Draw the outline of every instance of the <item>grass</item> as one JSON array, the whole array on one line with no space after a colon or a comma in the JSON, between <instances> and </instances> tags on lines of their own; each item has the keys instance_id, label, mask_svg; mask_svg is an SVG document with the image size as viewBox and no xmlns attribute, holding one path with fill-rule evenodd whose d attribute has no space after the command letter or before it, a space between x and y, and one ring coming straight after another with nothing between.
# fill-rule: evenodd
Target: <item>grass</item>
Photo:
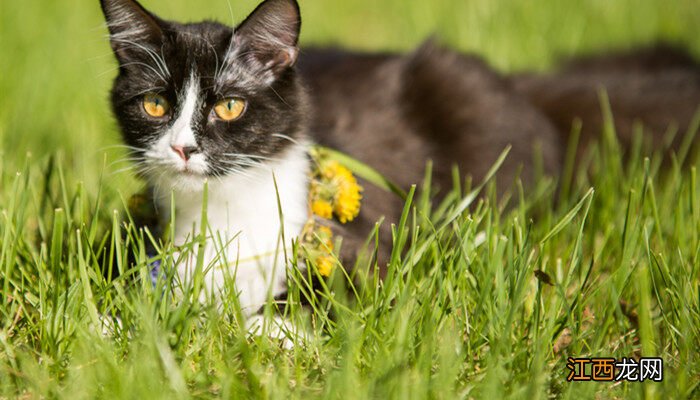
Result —
<instances>
[{"instance_id":1,"label":"grass","mask_svg":"<svg viewBox=\"0 0 700 400\"><path fill-rule=\"evenodd\" d=\"M124 203L141 185L127 173L121 173L123 152L107 147L119 143L106 98L114 68L97 2L79 5L31 0L0 5L0 152L0 396L10 398L191 398L225 397L308 398L700 398L700 191L693 155L680 151L662 169L660 148L650 159L633 150L623 159L610 130L587 160L591 174L576 172L560 183L564 193L556 203L554 182L545 180L526 196L515 192L507 208L485 187L485 201L475 201L468 186L458 185L444 203L432 205L427 190L414 191L401 224L395 228L395 251L388 276L381 282L370 278L349 292L338 288L345 279L339 271L314 301L311 314L292 307L290 318L311 327L315 334L307 344L287 351L266 337L247 338L240 329L234 297L226 297L220 309L185 298L177 302L129 279L105 280L99 272L104 265L142 278L147 272L143 233L132 229L126 242L109 237L127 218ZM481 0L432 2L304 1L304 43L336 43L364 49L410 49L434 31L456 48L478 52L503 71L550 68L557 56L643 43L662 38L683 43L700 56L700 10L693 1L562 1L518 2ZM567 383L566 357L660 356L665 360L663 383ZM226 0L210 3L143 1L169 19L231 18ZM118 311L126 328L106 338L96 326L100 315ZM248 0L234 3L234 18L239 21L256 1ZM292 274L296 297L307 291L300 274ZM123 262L128 252L135 253L138 264L131 269ZM688 158L689 168L678 167Z\"/></svg>"}]
</instances>

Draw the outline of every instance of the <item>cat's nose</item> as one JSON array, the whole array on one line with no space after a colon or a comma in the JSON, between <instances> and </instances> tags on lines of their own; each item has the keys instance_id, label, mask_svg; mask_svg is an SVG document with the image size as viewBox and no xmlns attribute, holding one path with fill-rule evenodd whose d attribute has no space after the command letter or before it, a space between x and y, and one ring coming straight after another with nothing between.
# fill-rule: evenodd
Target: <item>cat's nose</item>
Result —
<instances>
[{"instance_id":1,"label":"cat's nose","mask_svg":"<svg viewBox=\"0 0 700 400\"><path fill-rule=\"evenodd\" d=\"M171 145L171 149L180 156L181 159L186 162L190 159L191 155L198 152L198 147L196 146L185 146Z\"/></svg>"}]
</instances>

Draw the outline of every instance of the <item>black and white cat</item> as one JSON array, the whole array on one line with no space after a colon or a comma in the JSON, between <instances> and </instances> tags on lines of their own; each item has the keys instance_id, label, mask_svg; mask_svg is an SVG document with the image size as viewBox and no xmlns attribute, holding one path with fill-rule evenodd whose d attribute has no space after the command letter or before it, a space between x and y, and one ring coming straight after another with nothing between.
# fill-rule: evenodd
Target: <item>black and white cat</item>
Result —
<instances>
[{"instance_id":1,"label":"black and white cat","mask_svg":"<svg viewBox=\"0 0 700 400\"><path fill-rule=\"evenodd\" d=\"M434 183L444 188L450 185L452 165L479 180L508 144L514 147L499 174L499 186L506 187L518 176L527 182L533 169L534 151L539 153L546 173L556 174L562 163L564 149L573 118L583 120L585 142L599 133L602 123L597 92L603 84L608 90L622 142L629 141L635 120L644 123L656 142L671 122L684 131L700 103L700 66L682 52L661 48L581 60L552 75L502 76L476 57L463 55L429 43L410 54L362 54L333 50L300 50L297 44L300 28L300 13L296 0L266 0L235 29L215 22L184 24L162 20L132 0L100 0L110 31L111 44L120 66L112 92L112 104L126 144L132 148L162 210L171 210L171 192L175 200L175 243L183 243L197 230L203 204L203 190L208 181L208 220L210 227L205 264L216 263L207 275L208 291L216 293L232 280L246 315L253 315L268 299L285 293L286 251L308 217L308 145L313 141L340 149L373 166L404 187L421 181L426 160L434 159ZM384 217L378 254L381 263L391 244L389 223L398 219L402 203L371 185L365 185L363 208L358 218L344 230L343 257L353 257L377 220ZM185 260L177 268L184 279L192 272L193 260Z\"/></svg>"},{"instance_id":2,"label":"black and white cat","mask_svg":"<svg viewBox=\"0 0 700 400\"><path fill-rule=\"evenodd\" d=\"M269 299L285 292L287 249L308 218L307 194L309 165L305 132L306 96L292 67L298 55L299 13L295 2L270 1L263 4L235 30L217 23L181 24L160 20L132 0L102 0L102 6L109 26L111 43L121 67L112 92L113 108L126 143L141 160L143 174L152 188L160 210L171 210L171 192L175 200L175 243L183 244L197 232L202 212L204 183L208 182L208 240L204 265L207 270L207 288L216 294L223 289L226 276L233 278L242 310L251 315ZM191 256L178 264L178 276L185 280L193 273L195 261ZM221 265L211 265L216 259Z\"/></svg>"}]
</instances>

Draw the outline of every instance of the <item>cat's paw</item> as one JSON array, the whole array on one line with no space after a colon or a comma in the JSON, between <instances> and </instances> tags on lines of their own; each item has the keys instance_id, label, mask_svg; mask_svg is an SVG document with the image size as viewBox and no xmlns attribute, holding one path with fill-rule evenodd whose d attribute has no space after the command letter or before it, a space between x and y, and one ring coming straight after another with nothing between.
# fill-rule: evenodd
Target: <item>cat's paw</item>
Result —
<instances>
[{"instance_id":1,"label":"cat's paw","mask_svg":"<svg viewBox=\"0 0 700 400\"><path fill-rule=\"evenodd\" d=\"M303 346L310 338L310 334L303 328L280 316L275 316L268 318L262 315L255 315L248 318L246 322L246 327L249 334L255 336L260 336L264 335L272 339L279 341L281 345L284 349L290 350L299 345Z\"/></svg>"},{"instance_id":2,"label":"cat's paw","mask_svg":"<svg viewBox=\"0 0 700 400\"><path fill-rule=\"evenodd\" d=\"M96 331L99 331L104 338L111 338L115 337L124 329L122 321L117 315L98 314L98 324L94 327Z\"/></svg>"}]
</instances>

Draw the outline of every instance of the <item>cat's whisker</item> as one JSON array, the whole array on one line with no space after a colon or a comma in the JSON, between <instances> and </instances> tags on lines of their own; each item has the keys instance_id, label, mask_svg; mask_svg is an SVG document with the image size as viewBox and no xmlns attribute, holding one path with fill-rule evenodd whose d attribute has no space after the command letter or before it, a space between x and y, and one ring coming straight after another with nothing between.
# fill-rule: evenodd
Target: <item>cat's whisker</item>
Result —
<instances>
[{"instance_id":1,"label":"cat's whisker","mask_svg":"<svg viewBox=\"0 0 700 400\"><path fill-rule=\"evenodd\" d=\"M163 81L167 81L171 76L171 75L163 56L158 54L153 50L145 46L130 40L122 39L113 35L110 38L110 40L116 43L125 44L129 46L145 52L155 63L160 72L156 71L151 66L151 68ZM161 52L162 54L162 47Z\"/></svg>"},{"instance_id":2,"label":"cat's whisker","mask_svg":"<svg viewBox=\"0 0 700 400\"><path fill-rule=\"evenodd\" d=\"M273 85L267 85L267 89L268 87L280 100L283 103L291 109L293 107L285 101L283 97L271 86Z\"/></svg>"},{"instance_id":3,"label":"cat's whisker","mask_svg":"<svg viewBox=\"0 0 700 400\"><path fill-rule=\"evenodd\" d=\"M98 151L102 151L116 149L126 149L142 153L146 151L145 149L139 148L137 147L124 144L114 144L116 145L111 145L100 148Z\"/></svg>"},{"instance_id":4,"label":"cat's whisker","mask_svg":"<svg viewBox=\"0 0 700 400\"><path fill-rule=\"evenodd\" d=\"M243 158L249 158L256 159L264 161L269 161L276 162L281 160L278 158L269 157L261 155L244 154L236 153L223 153L224 156L238 158L238 157Z\"/></svg>"},{"instance_id":5,"label":"cat's whisker","mask_svg":"<svg viewBox=\"0 0 700 400\"><path fill-rule=\"evenodd\" d=\"M131 163L135 164L143 161L142 159L134 158L122 158L124 159L119 159L109 163L107 167L110 168L116 165L126 163Z\"/></svg>"},{"instance_id":6,"label":"cat's whisker","mask_svg":"<svg viewBox=\"0 0 700 400\"><path fill-rule=\"evenodd\" d=\"M161 73L151 66L145 63L141 62L133 61L134 62L125 63L120 66L124 67L134 65L142 66L152 71L158 78L164 82L168 82L168 79L162 75L161 74Z\"/></svg>"},{"instance_id":7,"label":"cat's whisker","mask_svg":"<svg viewBox=\"0 0 700 400\"><path fill-rule=\"evenodd\" d=\"M143 177L147 177L151 176L154 171L159 171L159 169L155 168L142 168L144 169L140 169L136 170L136 173L141 176Z\"/></svg>"},{"instance_id":8,"label":"cat's whisker","mask_svg":"<svg viewBox=\"0 0 700 400\"><path fill-rule=\"evenodd\" d=\"M230 0L226 0L231 20L231 26L236 26L236 21L234 16L234 12Z\"/></svg>"},{"instance_id":9,"label":"cat's whisker","mask_svg":"<svg viewBox=\"0 0 700 400\"><path fill-rule=\"evenodd\" d=\"M225 161L231 162L250 163L254 163L257 165L262 165L262 161L260 160L255 159L246 157L236 157L232 159L225 159Z\"/></svg>"},{"instance_id":10,"label":"cat's whisker","mask_svg":"<svg viewBox=\"0 0 700 400\"><path fill-rule=\"evenodd\" d=\"M253 178L253 175L249 172L237 165L231 166L218 166L215 171L217 175L223 175L221 176L232 175L241 176L247 178Z\"/></svg>"},{"instance_id":11,"label":"cat's whisker","mask_svg":"<svg viewBox=\"0 0 700 400\"><path fill-rule=\"evenodd\" d=\"M223 160L221 162L228 165L236 167L258 167L262 165L261 163L249 162L240 160L238 161L233 161L235 162Z\"/></svg>"},{"instance_id":12,"label":"cat's whisker","mask_svg":"<svg viewBox=\"0 0 700 400\"><path fill-rule=\"evenodd\" d=\"M111 73L117 70L119 70L120 67L116 66L118 67L114 67L102 72L97 74L98 79L99 78L102 77L107 74Z\"/></svg>"},{"instance_id":13,"label":"cat's whisker","mask_svg":"<svg viewBox=\"0 0 700 400\"><path fill-rule=\"evenodd\" d=\"M281 161L279 159L264 157L263 156L257 157L241 157L240 155L228 156L232 158L226 158L221 161L228 164L234 164L256 168L264 167L268 166L268 163L276 163Z\"/></svg>"},{"instance_id":14,"label":"cat's whisker","mask_svg":"<svg viewBox=\"0 0 700 400\"><path fill-rule=\"evenodd\" d=\"M125 63L121 64L122 67L132 65L139 65L147 67L150 70L161 80L164 82L167 82L169 78L168 73L163 71L161 67L157 65L160 70L159 72L157 69L152 66L148 64L139 62L133 62L129 63ZM107 72L110 72L114 70L113 68L112 70L108 71ZM104 75L106 72L102 74L100 75Z\"/></svg>"},{"instance_id":15,"label":"cat's whisker","mask_svg":"<svg viewBox=\"0 0 700 400\"><path fill-rule=\"evenodd\" d=\"M127 154L123 157L118 158L115 162L127 160L130 161L145 161L145 158L143 154L129 153L131 154Z\"/></svg>"},{"instance_id":16,"label":"cat's whisker","mask_svg":"<svg viewBox=\"0 0 700 400\"><path fill-rule=\"evenodd\" d=\"M133 97L137 97L145 94L154 92L163 91L165 90L165 87L161 86L154 86L143 90L134 94Z\"/></svg>"},{"instance_id":17,"label":"cat's whisker","mask_svg":"<svg viewBox=\"0 0 700 400\"><path fill-rule=\"evenodd\" d=\"M224 175L225 176L231 176L231 175L239 177L250 180L254 179L253 178L251 175L242 171L226 171Z\"/></svg>"},{"instance_id":18,"label":"cat's whisker","mask_svg":"<svg viewBox=\"0 0 700 400\"><path fill-rule=\"evenodd\" d=\"M135 173L145 175L154 171L163 170L162 172L165 173L169 170L161 168L169 165L169 163L162 161L147 160L142 158L140 159L130 159L126 158L124 159L116 160L108 165L109 168L122 163L128 162L130 165L123 167L111 172L110 175L115 175L130 171L137 172Z\"/></svg>"},{"instance_id":19,"label":"cat's whisker","mask_svg":"<svg viewBox=\"0 0 700 400\"><path fill-rule=\"evenodd\" d=\"M276 137L287 140L293 143L293 144L300 145L299 141L298 141L287 135L279 133L274 133L270 136Z\"/></svg>"},{"instance_id":20,"label":"cat's whisker","mask_svg":"<svg viewBox=\"0 0 700 400\"><path fill-rule=\"evenodd\" d=\"M154 168L158 168L171 165L172 164L164 160L160 160L144 159L141 163L140 165L146 166Z\"/></svg>"},{"instance_id":21,"label":"cat's whisker","mask_svg":"<svg viewBox=\"0 0 700 400\"><path fill-rule=\"evenodd\" d=\"M163 65L168 76L171 76L171 74L165 62L165 57L163 53L163 49L165 45L166 44L162 44L161 46L160 53L160 59Z\"/></svg>"},{"instance_id":22,"label":"cat's whisker","mask_svg":"<svg viewBox=\"0 0 700 400\"><path fill-rule=\"evenodd\" d=\"M221 166L220 169L226 171L238 171L242 173L244 171L245 171L243 166L237 165L223 165L225 166Z\"/></svg>"},{"instance_id":23,"label":"cat's whisker","mask_svg":"<svg viewBox=\"0 0 700 400\"><path fill-rule=\"evenodd\" d=\"M161 72L163 77L171 78L171 74L165 62L163 57L151 49L134 41L123 39L118 38L113 35L111 40L118 43L130 45L147 53L154 62ZM164 81L168 81L165 78Z\"/></svg>"},{"instance_id":24,"label":"cat's whisker","mask_svg":"<svg viewBox=\"0 0 700 400\"><path fill-rule=\"evenodd\" d=\"M143 160L147 163L164 164L171 164L171 161L169 160L164 159L146 155Z\"/></svg>"},{"instance_id":25,"label":"cat's whisker","mask_svg":"<svg viewBox=\"0 0 700 400\"><path fill-rule=\"evenodd\" d=\"M153 188L153 203L154 209L157 213L158 211L158 199L162 198L160 193L162 192L161 187L162 179L163 177L166 173L166 171L161 171L161 173L154 179L149 180L153 183L153 185L152 190Z\"/></svg>"},{"instance_id":26,"label":"cat's whisker","mask_svg":"<svg viewBox=\"0 0 700 400\"><path fill-rule=\"evenodd\" d=\"M86 62L101 61L105 59L110 58L110 60L113 56L113 52L109 51L105 52L103 52L98 55L91 57L85 58L84 61Z\"/></svg>"},{"instance_id":27,"label":"cat's whisker","mask_svg":"<svg viewBox=\"0 0 700 400\"><path fill-rule=\"evenodd\" d=\"M169 171L173 171L171 170L173 169L169 168L169 164L145 164L141 166L138 168L150 171L157 170L166 172Z\"/></svg>"},{"instance_id":28,"label":"cat's whisker","mask_svg":"<svg viewBox=\"0 0 700 400\"><path fill-rule=\"evenodd\" d=\"M107 174L111 176L114 175L118 175L128 171L132 171L136 170L136 167L134 165L130 165L130 166L118 169Z\"/></svg>"},{"instance_id":29,"label":"cat's whisker","mask_svg":"<svg viewBox=\"0 0 700 400\"><path fill-rule=\"evenodd\" d=\"M217 175L213 175L213 176L217 181L219 184L223 185L223 178L221 176Z\"/></svg>"},{"instance_id":30,"label":"cat's whisker","mask_svg":"<svg viewBox=\"0 0 700 400\"><path fill-rule=\"evenodd\" d=\"M239 161L245 164L253 165L258 166L265 166L265 163L261 160L247 158L243 158L239 160Z\"/></svg>"}]
</instances>

